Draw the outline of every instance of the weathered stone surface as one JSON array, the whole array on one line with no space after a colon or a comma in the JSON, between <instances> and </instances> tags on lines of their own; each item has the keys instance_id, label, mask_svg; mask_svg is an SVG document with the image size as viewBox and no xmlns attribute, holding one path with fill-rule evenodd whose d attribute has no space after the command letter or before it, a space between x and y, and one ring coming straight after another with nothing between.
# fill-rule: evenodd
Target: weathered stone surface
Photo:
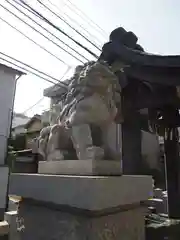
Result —
<instances>
[{"instance_id":1,"label":"weathered stone surface","mask_svg":"<svg viewBox=\"0 0 180 240\"><path fill-rule=\"evenodd\" d=\"M25 226L24 232L21 233L21 239L30 240L60 240L121 240L145 240L144 225L144 217L147 211L146 208L141 205L141 201L147 200L152 192L152 178L148 176L79 176L36 174L12 174L10 178L10 193L21 196L23 200L20 202L19 213L19 218L22 219Z\"/></svg>"},{"instance_id":2,"label":"weathered stone surface","mask_svg":"<svg viewBox=\"0 0 180 240\"><path fill-rule=\"evenodd\" d=\"M121 175L121 163L120 161L106 160L63 160L59 161L40 161L39 164L38 173L47 174L59 174L78 175L110 175L108 176L115 175Z\"/></svg>"},{"instance_id":3,"label":"weathered stone surface","mask_svg":"<svg viewBox=\"0 0 180 240\"><path fill-rule=\"evenodd\" d=\"M21 202L20 209L20 215L24 220L25 226L25 230L21 234L21 239L24 240L64 240L127 240L145 240L144 225L144 217L145 213L144 208L140 208L128 210L123 212L119 212L109 215L98 217L91 217L76 215L71 214L53 210L49 208L26 204L26 200Z\"/></svg>"},{"instance_id":4,"label":"weathered stone surface","mask_svg":"<svg viewBox=\"0 0 180 240\"><path fill-rule=\"evenodd\" d=\"M0 169L0 220L3 221L4 219L4 215L6 204L6 200L7 190L8 182L9 168L5 166L1 166Z\"/></svg>"},{"instance_id":5,"label":"weathered stone surface","mask_svg":"<svg viewBox=\"0 0 180 240\"><path fill-rule=\"evenodd\" d=\"M9 190L10 194L21 196L24 198L30 198L39 201L44 201L48 203L52 203L60 205L64 205L92 211L99 211L105 209L117 207L136 203L147 200L149 198L152 191L152 178L149 176L112 176L79 176L36 174L12 174L10 178L10 188Z\"/></svg>"},{"instance_id":6,"label":"weathered stone surface","mask_svg":"<svg viewBox=\"0 0 180 240\"><path fill-rule=\"evenodd\" d=\"M112 68L108 66L105 62L98 62L88 62L83 65L76 68L75 72L68 85L66 94L58 100L51 107L50 125L42 130L38 139L39 145L39 152L43 157L43 159L48 161L57 160L65 160L65 150L68 151L75 150L77 159L81 160L88 159L95 160L106 159L105 152L109 151L110 158L116 159L118 154L111 153L110 148L108 145L107 136L109 127L114 122L117 112L116 102L121 102L120 93L120 88L117 77L114 73ZM91 127L93 126L99 128L103 137L100 146L95 146Z\"/></svg>"}]
</instances>

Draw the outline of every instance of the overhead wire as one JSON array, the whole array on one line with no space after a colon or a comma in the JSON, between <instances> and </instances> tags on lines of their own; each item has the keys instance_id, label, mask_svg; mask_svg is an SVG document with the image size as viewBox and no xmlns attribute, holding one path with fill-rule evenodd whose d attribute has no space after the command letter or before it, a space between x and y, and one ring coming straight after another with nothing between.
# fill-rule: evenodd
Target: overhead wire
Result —
<instances>
[{"instance_id":1,"label":"overhead wire","mask_svg":"<svg viewBox=\"0 0 180 240\"><path fill-rule=\"evenodd\" d=\"M19 5L25 9L29 12L30 12L37 17L38 17L42 20L44 20L40 15L39 17L39 13L35 10L32 7L22 0L19 0L19 2L16 0L12 0L15 2ZM65 13L62 13L68 18L72 21L76 23L78 25L92 37L97 39L99 42L99 38L98 40L97 37L88 32L87 29L80 24L74 19L69 16ZM49 3L55 7L56 7L60 10L57 6L50 1L48 0ZM99 45L97 46L100 48L102 48ZM64 42L62 43L66 45ZM70 46L69 47L70 49Z\"/></svg>"},{"instance_id":2,"label":"overhead wire","mask_svg":"<svg viewBox=\"0 0 180 240\"><path fill-rule=\"evenodd\" d=\"M101 48L99 44L101 41L97 38L98 37L88 31L82 24L78 23L75 19L71 17L63 11L58 6L53 3L51 2L53 1L47 0L46 0L50 5L57 9L57 11L63 14L68 19L77 25L85 32L87 33L85 34L88 34L91 38L96 39L97 42L98 40L98 44L96 43L99 48ZM86 36L87 38L87 35Z\"/></svg>"},{"instance_id":3,"label":"overhead wire","mask_svg":"<svg viewBox=\"0 0 180 240\"><path fill-rule=\"evenodd\" d=\"M49 77L50 77L58 81L57 83L54 82L35 73L31 71L30 70L16 64L11 61L8 60L4 58L0 57L0 60L3 60L5 62L9 63L9 64L18 68L17 70L21 70L25 72L27 72L36 76L43 79L44 80L48 82L53 84L53 88L57 86L59 86L63 88L67 89L68 85L68 84L62 82L62 80L68 72L69 70L70 72L70 69L65 71L65 72L61 78L59 79L61 80L55 79L55 78L40 71L32 67L27 64L23 63L20 61L14 58L9 56L6 54L0 52L0 54L5 55L3 56L11 58L14 61L16 61L25 65L26 66L46 75ZM44 98L44 95L42 98L37 101L39 102L37 102L30 107L24 111L22 112L24 113L30 110L41 102Z\"/></svg>"},{"instance_id":4,"label":"overhead wire","mask_svg":"<svg viewBox=\"0 0 180 240\"><path fill-rule=\"evenodd\" d=\"M23 113L24 114L29 111L31 110L39 104L45 97L44 95L42 98L41 98L34 104L30 107L21 113ZM62 95L59 99L60 102L62 98L63 99L66 94L67 93L63 94ZM51 109L49 108L48 108L44 110L46 110L47 111Z\"/></svg>"},{"instance_id":5,"label":"overhead wire","mask_svg":"<svg viewBox=\"0 0 180 240\"><path fill-rule=\"evenodd\" d=\"M22 3L23 2L16 0L12 0L15 2L19 5L33 14L37 17L39 18L38 14L36 13L27 6Z\"/></svg>"},{"instance_id":6,"label":"overhead wire","mask_svg":"<svg viewBox=\"0 0 180 240\"><path fill-rule=\"evenodd\" d=\"M60 86L65 88L66 90L68 86L66 83L65 83L51 76L50 75L43 72L29 65L22 62L21 61L14 58L4 53L0 52L0 55L4 55L2 56L9 58L14 61L18 63L25 66L22 66L20 66L15 63L13 63L13 62L1 57L0 58L2 60L9 63L10 64L27 73L28 72L43 79L48 82L52 83L53 84L58 84ZM48 79L49 78L51 78L52 79L56 81L56 82L54 82ZM48 78L44 78L46 77L40 75L38 74L42 74L48 77ZM66 72L70 70L71 69L67 69ZM35 73L32 71L35 71L39 73ZM31 70L27 69L28 68L32 69ZM28 67L26 68L23 67L26 66L24 67ZM56 83L57 81L59 83Z\"/></svg>"},{"instance_id":7,"label":"overhead wire","mask_svg":"<svg viewBox=\"0 0 180 240\"><path fill-rule=\"evenodd\" d=\"M50 52L47 50L42 46L36 42L32 39L30 38L22 32L12 25L5 20L1 17L0 16L0 20L4 22L8 25L14 29L18 32L20 33L29 40L31 41L42 49L47 52L54 57L69 67L71 67L69 65L55 55Z\"/></svg>"},{"instance_id":8,"label":"overhead wire","mask_svg":"<svg viewBox=\"0 0 180 240\"><path fill-rule=\"evenodd\" d=\"M26 14L18 8L13 5L13 4L8 1L10 0L5 0L9 2L8 3L12 5L22 13L32 21L38 25L40 27L47 32L52 36L55 38L70 49L83 58L87 61L89 61L89 59L87 59L84 55L80 53L75 49L73 48L58 37L47 29L40 24L31 17L30 16ZM26 7L26 6L19 2L15 0L12 1L14 2L18 5L25 9L29 12L33 14L34 16L38 17L32 10Z\"/></svg>"},{"instance_id":9,"label":"overhead wire","mask_svg":"<svg viewBox=\"0 0 180 240\"><path fill-rule=\"evenodd\" d=\"M43 97L39 99L36 103L31 106L21 113L24 114L25 114L31 110L40 103L41 103L44 98L44 95Z\"/></svg>"},{"instance_id":10,"label":"overhead wire","mask_svg":"<svg viewBox=\"0 0 180 240\"><path fill-rule=\"evenodd\" d=\"M35 41L29 37L21 31L15 27L5 20L0 16L0 20L2 21L18 32L24 36L26 38L42 49L48 53L52 56L56 58L58 60L65 64L66 66L71 67L70 65L69 65L61 59L46 49ZM1 7L1 3L0 5Z\"/></svg>"},{"instance_id":11,"label":"overhead wire","mask_svg":"<svg viewBox=\"0 0 180 240\"><path fill-rule=\"evenodd\" d=\"M31 110L41 102L45 97L44 95L42 98L41 98L34 104L30 107L24 111L23 110L23 114L24 114L29 111ZM67 70L60 79L60 81L63 79L68 72ZM58 87L58 83L57 83L53 86L54 89L57 85ZM63 96L62 95L62 97L63 97Z\"/></svg>"},{"instance_id":12,"label":"overhead wire","mask_svg":"<svg viewBox=\"0 0 180 240\"><path fill-rule=\"evenodd\" d=\"M88 42L93 46L100 51L102 50L94 43L85 36L79 31L68 23L64 18L60 16L47 6L40 0L37 0L42 6L54 15L59 19L65 23L66 25L72 29L77 33Z\"/></svg>"},{"instance_id":13,"label":"overhead wire","mask_svg":"<svg viewBox=\"0 0 180 240\"><path fill-rule=\"evenodd\" d=\"M57 86L64 87L66 90L68 86L68 85L64 83L63 85L59 83L63 83L64 82L60 82L68 72L68 70L66 70L66 71L61 78L58 83L56 83L37 74L32 72L33 71L28 70L23 67L16 65L18 64L13 63L10 61L1 57L0 56L0 60L3 60L5 62L9 63L9 64L14 66L18 68L18 70L22 70L26 72L30 72L29 73L34 75L38 77L43 79L44 80L53 84L53 87ZM39 102L37 102L30 107L24 111L23 112L24 115L27 111L29 111L41 102L44 98L44 95L42 98L37 101Z\"/></svg>"},{"instance_id":14,"label":"overhead wire","mask_svg":"<svg viewBox=\"0 0 180 240\"><path fill-rule=\"evenodd\" d=\"M36 32L43 36L45 38L49 41L51 42L61 49L65 52L67 53L80 62L84 64L84 62L80 59L75 56L71 53L59 45L54 41L52 40L48 37L42 33L40 32L35 28L28 23L24 21L24 20L19 17L14 13L7 8L3 6L0 3L0 6L4 8L7 11L18 19L22 22L28 26ZM7 0L5 1L7 2L12 6L18 10L18 8L12 4ZM20 12L26 16L27 18L26 14L24 14L20 9L19 12ZM64 64L64 61L63 62Z\"/></svg>"},{"instance_id":15,"label":"overhead wire","mask_svg":"<svg viewBox=\"0 0 180 240\"><path fill-rule=\"evenodd\" d=\"M97 30L98 28L102 36L106 38L108 34L103 30L105 29L103 29L89 17L79 8L73 3L69 0L65 0L67 1L64 1L67 7L68 6L74 13L74 9L67 4L67 2L76 9L76 14L83 19L83 17L78 14L77 11L78 11L84 16L84 20L87 21L88 18L89 21L89 25L91 25L92 27L96 26ZM93 24L94 26L92 26Z\"/></svg>"},{"instance_id":16,"label":"overhead wire","mask_svg":"<svg viewBox=\"0 0 180 240\"><path fill-rule=\"evenodd\" d=\"M68 34L63 30L49 20L40 13L37 11L23 0L20 0L23 4L27 6L36 13L39 17L40 18L42 19L51 26L60 32L65 36L68 38L80 47L82 48L90 54L97 59L98 57L95 53L90 50L85 46L78 41L76 40Z\"/></svg>"},{"instance_id":17,"label":"overhead wire","mask_svg":"<svg viewBox=\"0 0 180 240\"><path fill-rule=\"evenodd\" d=\"M58 27L52 23L41 14L36 11L36 10L30 8L31 9L27 8L26 8L27 10L33 10L31 11L34 15L39 17L39 18L43 20L47 23L52 26L57 30L58 30L73 41L78 45L85 49L87 51L92 55L97 58L96 54L95 54L81 44L77 41L75 40ZM39 75L31 71L24 68L25 67L18 66L18 65L0 57L0 59L6 62L8 62L13 65L19 68L24 70L25 71L35 75L43 79L56 85L59 85L59 83L54 83L54 82ZM32 39L31 39L9 23L7 21L0 17L0 19L11 27L13 28L27 38L31 41L33 42L40 47L43 48L42 46L38 44ZM45 75L48 75L34 68L33 69L37 71ZM59 60L69 67L71 67L68 65L62 60L58 59ZM65 83L66 86L62 86L62 81L60 85L61 86L67 88L67 86ZM51 53L45 49L42 50L44 50L51 54L52 56L52 53ZM32 67L26 64L25 64L27 67L32 68ZM33 105L33 107L38 104L39 103L37 103ZM26 2L22 1L20 1L24 4ZM11 14L15 15L10 10ZM1 7L6 8L4 7L0 4ZM22 5L20 6L24 6L24 7L26 6ZM52 76L49 77L53 78ZM8 1L7 1L8 3L10 2ZM6 9L7 11L9 10L7 9ZM46 31L48 30L46 29L45 29ZM11 2L10 4L12 5ZM29 15L28 17L30 18ZM39 99L38 102L40 101ZM24 64L23 62L22 64ZM57 59L57 56L56 57ZM32 106L31 107L32 109Z\"/></svg>"},{"instance_id":18,"label":"overhead wire","mask_svg":"<svg viewBox=\"0 0 180 240\"><path fill-rule=\"evenodd\" d=\"M23 113L24 114L29 111L31 110L39 104L45 97L44 95L42 98L41 98L34 104L30 107L21 113ZM66 94L65 92L63 95L62 93L62 95L59 99L60 102L62 98L63 99ZM49 108L48 108L44 110L46 110L47 111L51 109Z\"/></svg>"},{"instance_id":19,"label":"overhead wire","mask_svg":"<svg viewBox=\"0 0 180 240\"><path fill-rule=\"evenodd\" d=\"M60 8L49 0L47 0L50 4L56 8L61 12L69 19L74 23L75 23L79 26L90 36L95 39L99 42L99 40L96 36L92 34L84 27L74 19L67 14L61 10L60 9ZM40 16L31 9L20 0L19 1L15 0L12 1L16 2L19 5L25 9L29 12L30 12L37 17L41 18L40 17ZM98 47L100 48L99 44Z\"/></svg>"},{"instance_id":20,"label":"overhead wire","mask_svg":"<svg viewBox=\"0 0 180 240\"><path fill-rule=\"evenodd\" d=\"M0 60L2 60L7 63L8 63L14 67L17 67L17 70L22 71L25 73L29 73L34 75L45 80L46 81L50 83L55 84L54 82L42 76L38 75L38 74L31 71L32 70L27 70L27 69L16 64L11 62L11 61L8 60L1 57L0 56Z\"/></svg>"}]
</instances>

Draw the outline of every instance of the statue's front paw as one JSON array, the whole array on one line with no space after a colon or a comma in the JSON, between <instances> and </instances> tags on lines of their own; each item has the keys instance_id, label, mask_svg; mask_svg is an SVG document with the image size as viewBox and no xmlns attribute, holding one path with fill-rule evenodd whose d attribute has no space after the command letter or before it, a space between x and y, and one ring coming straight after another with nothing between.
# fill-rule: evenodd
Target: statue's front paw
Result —
<instances>
[{"instance_id":1,"label":"statue's front paw","mask_svg":"<svg viewBox=\"0 0 180 240\"><path fill-rule=\"evenodd\" d=\"M99 147L93 146L92 147L88 147L86 150L87 158L89 159L96 160L100 160L104 158L104 149Z\"/></svg>"},{"instance_id":2,"label":"statue's front paw","mask_svg":"<svg viewBox=\"0 0 180 240\"><path fill-rule=\"evenodd\" d=\"M48 161L57 161L64 160L64 156L60 150L56 150L54 151L49 154L48 153L47 160Z\"/></svg>"}]
</instances>

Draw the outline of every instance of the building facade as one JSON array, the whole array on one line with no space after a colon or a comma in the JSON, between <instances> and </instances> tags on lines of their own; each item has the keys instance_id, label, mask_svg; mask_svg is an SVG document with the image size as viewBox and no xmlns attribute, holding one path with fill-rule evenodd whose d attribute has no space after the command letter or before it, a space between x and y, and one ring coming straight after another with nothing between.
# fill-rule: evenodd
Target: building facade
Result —
<instances>
[{"instance_id":1,"label":"building facade","mask_svg":"<svg viewBox=\"0 0 180 240\"><path fill-rule=\"evenodd\" d=\"M4 212L6 211L7 195L8 189L9 169L6 164L7 164L7 159L8 141L10 136L12 121L13 111L14 105L14 101L16 86L17 79L24 73L22 72L7 66L0 64L0 119L0 221L4 220Z\"/></svg>"}]
</instances>

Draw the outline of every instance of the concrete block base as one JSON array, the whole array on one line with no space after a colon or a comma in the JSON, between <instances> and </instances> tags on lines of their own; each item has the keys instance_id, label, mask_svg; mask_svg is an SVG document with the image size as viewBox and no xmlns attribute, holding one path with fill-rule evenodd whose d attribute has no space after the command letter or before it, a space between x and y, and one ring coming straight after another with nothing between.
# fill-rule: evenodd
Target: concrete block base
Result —
<instances>
[{"instance_id":1,"label":"concrete block base","mask_svg":"<svg viewBox=\"0 0 180 240\"><path fill-rule=\"evenodd\" d=\"M108 176L115 175L121 175L121 165L120 161L108 160L61 160L59 161L40 161L39 164L38 169L38 173L49 174L58 174L77 175L110 175Z\"/></svg>"},{"instance_id":2,"label":"concrete block base","mask_svg":"<svg viewBox=\"0 0 180 240\"><path fill-rule=\"evenodd\" d=\"M24 219L25 229L21 234L21 239L24 240L30 239L37 240L41 239L46 240L66 240L83 240L87 239L92 240L121 240L145 240L145 225L144 217L147 213L146 208L141 203L149 198L152 191L152 178L148 176L78 176L35 174L12 174L10 181L10 194L22 196L22 201L20 202L19 213L20 218Z\"/></svg>"},{"instance_id":3,"label":"concrete block base","mask_svg":"<svg viewBox=\"0 0 180 240\"><path fill-rule=\"evenodd\" d=\"M4 219L4 214L5 212L7 192L8 184L9 168L6 166L0 166L0 221L3 221Z\"/></svg>"},{"instance_id":4,"label":"concrete block base","mask_svg":"<svg viewBox=\"0 0 180 240\"><path fill-rule=\"evenodd\" d=\"M25 224L25 230L21 234L21 240L26 240L30 239L37 240L41 239L46 240L90 240L145 240L145 232L144 221L145 209L140 207L134 208L124 211L118 211L112 214L103 213L105 215L93 216L82 215L79 213L73 214L47 207L38 206L35 204L29 203L24 200L20 205L19 213L20 217L23 217Z\"/></svg>"}]
</instances>

